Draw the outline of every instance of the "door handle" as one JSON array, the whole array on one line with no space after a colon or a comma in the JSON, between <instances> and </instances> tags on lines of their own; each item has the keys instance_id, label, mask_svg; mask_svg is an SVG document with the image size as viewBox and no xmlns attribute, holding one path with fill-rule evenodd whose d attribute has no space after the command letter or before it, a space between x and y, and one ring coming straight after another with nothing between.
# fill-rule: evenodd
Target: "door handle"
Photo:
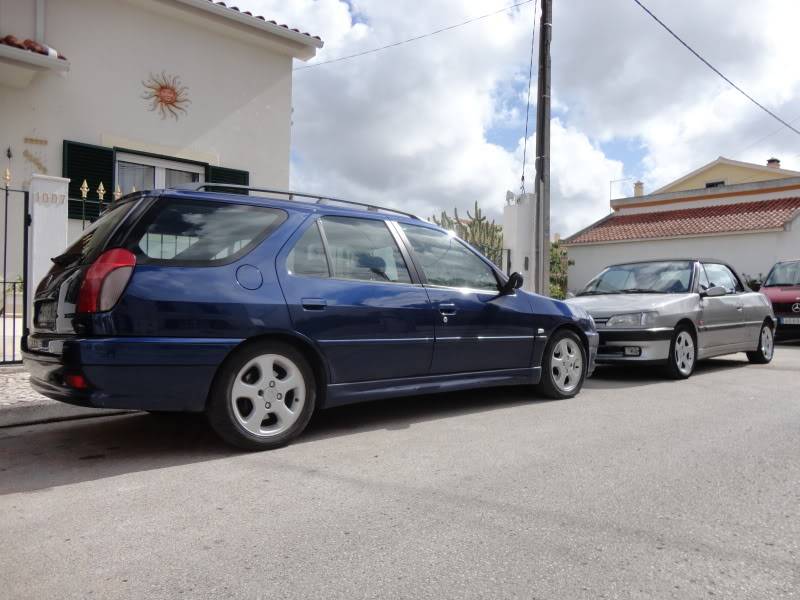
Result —
<instances>
[{"instance_id":1,"label":"door handle","mask_svg":"<svg viewBox=\"0 0 800 600\"><path fill-rule=\"evenodd\" d=\"M327 301L323 299L315 298L302 298L301 303L302 307L306 310L324 310L327 305Z\"/></svg>"},{"instance_id":2,"label":"door handle","mask_svg":"<svg viewBox=\"0 0 800 600\"><path fill-rule=\"evenodd\" d=\"M740 306L737 306L737 311L742 312L744 308L741 304Z\"/></svg>"},{"instance_id":3,"label":"door handle","mask_svg":"<svg viewBox=\"0 0 800 600\"><path fill-rule=\"evenodd\" d=\"M443 315L449 316L450 315L455 315L457 311L455 304L451 303L439 303L439 312Z\"/></svg>"}]
</instances>

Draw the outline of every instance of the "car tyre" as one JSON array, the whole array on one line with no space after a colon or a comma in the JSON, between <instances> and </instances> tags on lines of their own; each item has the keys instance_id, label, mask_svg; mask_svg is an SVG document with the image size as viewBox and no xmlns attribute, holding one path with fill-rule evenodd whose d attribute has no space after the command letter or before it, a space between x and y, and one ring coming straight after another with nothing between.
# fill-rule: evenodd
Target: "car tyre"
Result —
<instances>
[{"instance_id":1,"label":"car tyre","mask_svg":"<svg viewBox=\"0 0 800 600\"><path fill-rule=\"evenodd\" d=\"M281 342L261 342L246 346L232 355L222 366L213 384L206 411L210 425L223 440L239 448L254 451L273 449L286 445L305 429L314 411L316 402L316 383L312 368L304 356L292 346Z\"/></svg>"},{"instance_id":2,"label":"car tyre","mask_svg":"<svg viewBox=\"0 0 800 600\"><path fill-rule=\"evenodd\" d=\"M669 356L667 366L667 373L671 379L688 379L694 372L697 360L697 343L695 334L688 325L682 325L676 328L670 344Z\"/></svg>"},{"instance_id":3,"label":"car tyre","mask_svg":"<svg viewBox=\"0 0 800 600\"><path fill-rule=\"evenodd\" d=\"M588 362L586 348L578 335L569 330L559 330L551 337L546 346L542 362L541 380L536 387L536 391L547 398L556 399L563 399L572 398L580 392L586 377Z\"/></svg>"},{"instance_id":4,"label":"car tyre","mask_svg":"<svg viewBox=\"0 0 800 600\"><path fill-rule=\"evenodd\" d=\"M774 355L774 330L769 322L765 321L761 329L757 350L745 353L750 363L757 364L767 364L771 362Z\"/></svg>"}]
</instances>

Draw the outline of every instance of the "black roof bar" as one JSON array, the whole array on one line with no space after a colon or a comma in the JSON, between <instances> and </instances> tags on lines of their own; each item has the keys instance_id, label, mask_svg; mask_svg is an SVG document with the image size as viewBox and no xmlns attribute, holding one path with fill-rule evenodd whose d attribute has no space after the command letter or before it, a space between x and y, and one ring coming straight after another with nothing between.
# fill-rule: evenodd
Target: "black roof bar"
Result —
<instances>
[{"instance_id":1,"label":"black roof bar","mask_svg":"<svg viewBox=\"0 0 800 600\"><path fill-rule=\"evenodd\" d=\"M399 210L366 203L325 196L317 194L257 187L242 185L222 183L211 183L206 182L195 185L183 185L173 188L184 191L202 191L211 188L231 189L245 191L253 191L287 196L289 201L295 201L295 197L302 198L307 198L311 200L315 200L314 204L321 204L327 202L334 202L361 207L373 212L383 211L397 214L420 220L422 220L414 214Z\"/></svg>"}]
</instances>

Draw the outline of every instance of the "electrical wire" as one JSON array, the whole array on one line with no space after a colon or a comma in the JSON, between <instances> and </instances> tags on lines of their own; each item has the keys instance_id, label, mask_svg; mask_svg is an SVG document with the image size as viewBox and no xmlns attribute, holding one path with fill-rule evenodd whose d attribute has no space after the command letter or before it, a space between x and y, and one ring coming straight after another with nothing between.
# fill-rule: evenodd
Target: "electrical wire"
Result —
<instances>
[{"instance_id":1,"label":"electrical wire","mask_svg":"<svg viewBox=\"0 0 800 600\"><path fill-rule=\"evenodd\" d=\"M525 172L529 124L529 116L531 100L532 76L535 47L536 20L537 16L538 0L535 0L534 4L533 19L529 71L529 77L527 95L525 127L524 135L521 180L520 190L523 195L525 192Z\"/></svg>"},{"instance_id":2,"label":"electrical wire","mask_svg":"<svg viewBox=\"0 0 800 600\"><path fill-rule=\"evenodd\" d=\"M529 4L538 0L524 0L495 11L478 16L459 23L447 26L427 33L372 49L367 50L350 55L344 56L294 68L293 71L305 70L325 65L348 60L370 54L416 41L448 31L506 12L515 8Z\"/></svg>"},{"instance_id":3,"label":"electrical wire","mask_svg":"<svg viewBox=\"0 0 800 600\"><path fill-rule=\"evenodd\" d=\"M632 0L673 37L696 57L725 81L754 104L784 126L796 133L800 136L800 131L759 102L727 77L673 31L639 0Z\"/></svg>"},{"instance_id":4,"label":"electrical wire","mask_svg":"<svg viewBox=\"0 0 800 600\"><path fill-rule=\"evenodd\" d=\"M771 137L785 131L784 127L780 127L761 137L755 141L746 146L739 151L736 156L738 156L742 154L748 150L762 142ZM789 121L791 123L795 123L800 121L800 115L799 115Z\"/></svg>"}]
</instances>

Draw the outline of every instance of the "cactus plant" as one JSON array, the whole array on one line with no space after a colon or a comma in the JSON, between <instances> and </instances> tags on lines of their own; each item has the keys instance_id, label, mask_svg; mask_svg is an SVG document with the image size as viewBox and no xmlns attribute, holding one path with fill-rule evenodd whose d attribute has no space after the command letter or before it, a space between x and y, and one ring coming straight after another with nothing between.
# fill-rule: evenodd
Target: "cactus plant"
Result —
<instances>
[{"instance_id":1,"label":"cactus plant","mask_svg":"<svg viewBox=\"0 0 800 600\"><path fill-rule=\"evenodd\" d=\"M432 221L444 229L452 230L461 238L471 244L496 264L500 264L502 255L503 241L502 226L486 218L476 200L472 214L468 210L466 219L459 218L458 209L454 209L452 218L446 211L442 211L439 217L433 216Z\"/></svg>"}]
</instances>

